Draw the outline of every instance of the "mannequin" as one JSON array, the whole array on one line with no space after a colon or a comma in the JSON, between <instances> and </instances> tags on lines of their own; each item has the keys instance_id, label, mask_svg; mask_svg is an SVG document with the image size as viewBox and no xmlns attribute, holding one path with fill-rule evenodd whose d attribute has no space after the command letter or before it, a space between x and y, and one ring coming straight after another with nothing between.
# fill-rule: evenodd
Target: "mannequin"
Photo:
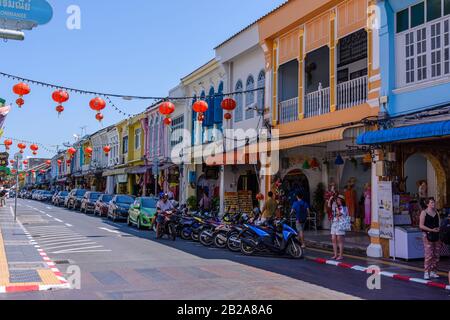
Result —
<instances>
[{"instance_id":1,"label":"mannequin","mask_svg":"<svg viewBox=\"0 0 450 320\"><path fill-rule=\"evenodd\" d=\"M355 220L356 213L357 199L356 192L354 188L355 180L356 179L352 178L348 181L345 191L345 196L346 202L348 209L352 222L356 221Z\"/></svg>"},{"instance_id":2,"label":"mannequin","mask_svg":"<svg viewBox=\"0 0 450 320\"><path fill-rule=\"evenodd\" d=\"M366 228L370 228L371 222L371 187L369 183L366 183L364 187L364 208L365 222Z\"/></svg>"}]
</instances>

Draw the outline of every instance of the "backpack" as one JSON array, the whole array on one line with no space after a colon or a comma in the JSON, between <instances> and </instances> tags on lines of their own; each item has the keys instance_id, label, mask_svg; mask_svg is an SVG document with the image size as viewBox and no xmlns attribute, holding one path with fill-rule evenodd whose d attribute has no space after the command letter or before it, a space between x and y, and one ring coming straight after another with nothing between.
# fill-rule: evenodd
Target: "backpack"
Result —
<instances>
[{"instance_id":1,"label":"backpack","mask_svg":"<svg viewBox=\"0 0 450 320\"><path fill-rule=\"evenodd\" d=\"M450 245L450 220L448 219L446 219L443 223L440 229L440 239L444 244L449 245Z\"/></svg>"}]
</instances>

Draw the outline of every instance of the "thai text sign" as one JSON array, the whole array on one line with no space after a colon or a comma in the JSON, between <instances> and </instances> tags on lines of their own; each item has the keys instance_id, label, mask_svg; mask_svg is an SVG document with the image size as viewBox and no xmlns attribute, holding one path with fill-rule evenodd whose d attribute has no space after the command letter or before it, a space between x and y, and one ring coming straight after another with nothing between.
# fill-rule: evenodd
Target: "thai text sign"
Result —
<instances>
[{"instance_id":1,"label":"thai text sign","mask_svg":"<svg viewBox=\"0 0 450 320\"><path fill-rule=\"evenodd\" d=\"M37 25L47 24L53 17L53 10L50 4L45 0L0 0L0 19L21 21L24 22L30 22Z\"/></svg>"},{"instance_id":2,"label":"thai text sign","mask_svg":"<svg viewBox=\"0 0 450 320\"><path fill-rule=\"evenodd\" d=\"M394 228L393 205L392 182L388 181L383 181L378 183L378 214L380 230L380 238L389 239L394 239Z\"/></svg>"}]
</instances>

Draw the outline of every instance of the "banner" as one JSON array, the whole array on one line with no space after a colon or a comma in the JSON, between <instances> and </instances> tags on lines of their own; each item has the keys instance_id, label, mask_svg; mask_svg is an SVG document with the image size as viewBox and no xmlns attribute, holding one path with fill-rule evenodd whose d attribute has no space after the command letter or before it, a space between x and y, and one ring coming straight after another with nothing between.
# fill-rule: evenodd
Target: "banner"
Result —
<instances>
[{"instance_id":1,"label":"banner","mask_svg":"<svg viewBox=\"0 0 450 320\"><path fill-rule=\"evenodd\" d=\"M389 239L394 239L394 228L393 205L392 182L388 181L382 181L378 183L378 215L380 230L380 238Z\"/></svg>"}]
</instances>

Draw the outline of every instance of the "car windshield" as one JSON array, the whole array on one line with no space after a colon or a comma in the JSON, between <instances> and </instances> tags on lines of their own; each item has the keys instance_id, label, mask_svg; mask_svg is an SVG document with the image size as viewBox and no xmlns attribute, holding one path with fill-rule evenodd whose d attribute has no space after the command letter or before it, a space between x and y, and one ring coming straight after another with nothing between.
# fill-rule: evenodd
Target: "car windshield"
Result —
<instances>
[{"instance_id":1,"label":"car windshield","mask_svg":"<svg viewBox=\"0 0 450 320\"><path fill-rule=\"evenodd\" d=\"M84 194L88 191L84 190L80 190L76 191L76 196L79 197L84 196Z\"/></svg>"},{"instance_id":2,"label":"car windshield","mask_svg":"<svg viewBox=\"0 0 450 320\"><path fill-rule=\"evenodd\" d=\"M131 204L135 201L133 197L129 196L118 196L117 198L117 202L120 203L127 204Z\"/></svg>"},{"instance_id":3,"label":"car windshield","mask_svg":"<svg viewBox=\"0 0 450 320\"><path fill-rule=\"evenodd\" d=\"M92 200L97 200L99 198L101 194L99 193L92 193L89 195L89 199Z\"/></svg>"},{"instance_id":4,"label":"car windshield","mask_svg":"<svg viewBox=\"0 0 450 320\"><path fill-rule=\"evenodd\" d=\"M62 191L64 192L60 192L60 196L67 196L68 194L68 192L66 191Z\"/></svg>"},{"instance_id":5,"label":"car windshield","mask_svg":"<svg viewBox=\"0 0 450 320\"><path fill-rule=\"evenodd\" d=\"M156 200L151 198L143 198L142 201L142 207L147 208L156 208Z\"/></svg>"},{"instance_id":6,"label":"car windshield","mask_svg":"<svg viewBox=\"0 0 450 320\"><path fill-rule=\"evenodd\" d=\"M100 199L104 202L110 202L112 200L113 196L111 195L103 195L102 199Z\"/></svg>"}]
</instances>

